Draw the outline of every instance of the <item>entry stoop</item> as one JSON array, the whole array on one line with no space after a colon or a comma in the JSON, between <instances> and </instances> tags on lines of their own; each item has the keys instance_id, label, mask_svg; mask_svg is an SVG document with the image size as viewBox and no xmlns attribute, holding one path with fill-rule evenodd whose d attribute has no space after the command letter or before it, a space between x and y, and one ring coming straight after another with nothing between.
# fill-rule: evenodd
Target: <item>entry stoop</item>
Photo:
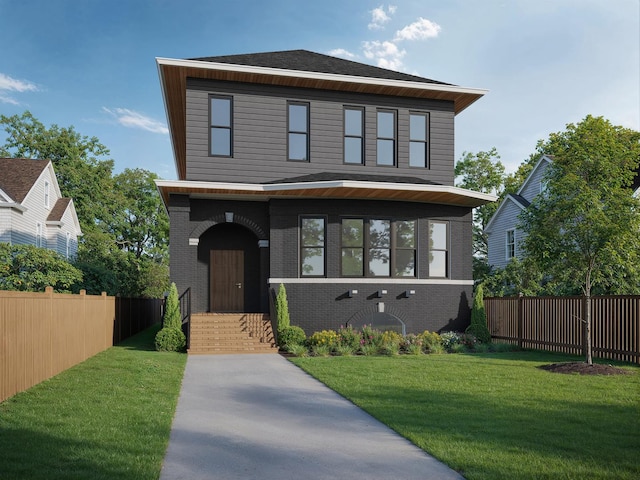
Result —
<instances>
[{"instance_id":1,"label":"entry stoop","mask_svg":"<svg viewBox=\"0 0 640 480\"><path fill-rule=\"evenodd\" d=\"M260 353L278 353L269 315L260 313L201 313L191 315L190 347L188 350L188 354L237 354Z\"/></svg>"}]
</instances>

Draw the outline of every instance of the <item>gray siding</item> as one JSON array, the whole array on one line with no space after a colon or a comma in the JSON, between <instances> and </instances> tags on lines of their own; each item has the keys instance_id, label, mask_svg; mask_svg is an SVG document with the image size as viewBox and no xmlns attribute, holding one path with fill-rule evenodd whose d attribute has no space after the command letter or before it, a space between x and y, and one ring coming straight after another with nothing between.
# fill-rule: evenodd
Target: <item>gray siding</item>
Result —
<instances>
[{"instance_id":1,"label":"gray siding","mask_svg":"<svg viewBox=\"0 0 640 480\"><path fill-rule=\"evenodd\" d=\"M187 180L245 182L256 183L323 172L346 172L350 173L421 177L444 185L453 185L454 143L454 115L452 102L411 99L339 92L189 80L186 93L187 109ZM233 158L209 157L209 128L208 94L233 95ZM287 104L288 100L310 102L310 162L287 162ZM365 165L343 165L343 109L345 105L365 107ZM398 110L398 165L394 167L376 166L376 109L381 107ZM430 112L430 169L408 167L409 111Z\"/></svg>"},{"instance_id":2,"label":"gray siding","mask_svg":"<svg viewBox=\"0 0 640 480\"><path fill-rule=\"evenodd\" d=\"M490 233L488 231L488 261L489 265L499 268L505 268L509 261L506 257L506 232L510 229L515 229L515 236L516 248L515 253L517 258L521 258L521 249L524 238L524 234L521 230L516 228L518 221L518 216L523 210L510 199L506 199L504 205L493 220Z\"/></svg>"}]
</instances>

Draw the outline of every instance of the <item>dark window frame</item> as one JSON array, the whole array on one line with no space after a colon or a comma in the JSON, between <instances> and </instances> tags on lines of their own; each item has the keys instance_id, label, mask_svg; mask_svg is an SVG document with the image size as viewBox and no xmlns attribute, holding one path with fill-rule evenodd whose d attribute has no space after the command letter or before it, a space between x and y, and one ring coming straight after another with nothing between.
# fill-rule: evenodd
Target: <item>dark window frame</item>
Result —
<instances>
[{"instance_id":1,"label":"dark window frame","mask_svg":"<svg viewBox=\"0 0 640 480\"><path fill-rule=\"evenodd\" d=\"M451 232L450 227L450 222L445 220L429 220L428 225L428 238L429 246L428 250L429 258L429 278L442 278L446 279L450 278L450 270L451 272L450 261L451 256L450 253L451 248L450 241ZM441 224L446 226L445 249L432 247L432 239L431 226L434 224ZM445 275L433 275L432 268L432 252L444 252L445 256L445 260L444 264L445 268Z\"/></svg>"},{"instance_id":2,"label":"dark window frame","mask_svg":"<svg viewBox=\"0 0 640 480\"><path fill-rule=\"evenodd\" d=\"M508 262L515 257L516 251L516 232L514 228L506 230L505 241L505 257ZM511 233L511 238L509 237Z\"/></svg>"},{"instance_id":3,"label":"dark window frame","mask_svg":"<svg viewBox=\"0 0 640 480\"><path fill-rule=\"evenodd\" d=\"M287 161L310 163L310 114L311 110L309 102L299 101L287 101ZM291 129L290 106L304 106L306 109L306 131L295 130ZM291 139L291 135L302 135L303 133L306 137L306 159L295 159L290 157Z\"/></svg>"},{"instance_id":4,"label":"dark window frame","mask_svg":"<svg viewBox=\"0 0 640 480\"><path fill-rule=\"evenodd\" d=\"M228 95L209 94L208 99L208 113L209 119L208 138L208 152L210 157L225 158L233 158L234 152L233 146L234 140L234 116L233 112L234 106L233 97ZM212 99L225 100L229 100L229 125L213 125L212 110ZM229 130L229 155L215 154L212 150L212 133L214 129L223 130Z\"/></svg>"},{"instance_id":5,"label":"dark window frame","mask_svg":"<svg viewBox=\"0 0 640 480\"><path fill-rule=\"evenodd\" d=\"M299 220L299 278L326 278L327 268L327 228L328 220L326 215L300 215ZM303 258L304 260L303 250L312 248L320 248L323 252L323 267L322 265L323 273L320 275L312 275L304 274L303 269ZM305 245L303 242L303 222L305 219L318 220L323 220L323 245Z\"/></svg>"},{"instance_id":6,"label":"dark window frame","mask_svg":"<svg viewBox=\"0 0 640 480\"><path fill-rule=\"evenodd\" d=\"M397 110L389 109L377 109L376 114L376 165L384 167L397 167L398 161L397 147L398 145L398 114ZM379 115L382 113L389 113L393 115L393 137L380 136L380 121ZM379 145L380 140L386 142L390 141L393 143L392 154L392 164L380 163L380 149Z\"/></svg>"},{"instance_id":7,"label":"dark window frame","mask_svg":"<svg viewBox=\"0 0 640 480\"><path fill-rule=\"evenodd\" d=\"M428 112L423 112L411 111L409 114L409 168L415 168L430 169L430 116ZM411 119L415 116L425 117L425 125L424 140L420 139L415 139L411 137ZM422 144L424 148L424 165L411 165L411 148L413 144Z\"/></svg>"},{"instance_id":8,"label":"dark window frame","mask_svg":"<svg viewBox=\"0 0 640 480\"><path fill-rule=\"evenodd\" d=\"M364 157L365 158L364 152L365 144L365 108L357 106L344 106L343 111L343 164L348 165L365 165ZM347 133L347 111L359 111L361 116L360 121L360 128L361 132L359 136L350 134ZM360 139L360 162L347 162L347 149L346 147L347 139Z\"/></svg>"}]
</instances>

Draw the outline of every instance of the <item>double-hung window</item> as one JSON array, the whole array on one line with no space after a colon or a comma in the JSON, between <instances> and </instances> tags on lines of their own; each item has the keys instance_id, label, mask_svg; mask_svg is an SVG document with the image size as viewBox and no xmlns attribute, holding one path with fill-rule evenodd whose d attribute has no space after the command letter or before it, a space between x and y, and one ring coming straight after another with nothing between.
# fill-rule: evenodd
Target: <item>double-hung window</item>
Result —
<instances>
[{"instance_id":1,"label":"double-hung window","mask_svg":"<svg viewBox=\"0 0 640 480\"><path fill-rule=\"evenodd\" d=\"M36 225L36 233L35 246L38 247L42 247L43 245L43 232L42 223L38 222Z\"/></svg>"},{"instance_id":2,"label":"double-hung window","mask_svg":"<svg viewBox=\"0 0 640 480\"><path fill-rule=\"evenodd\" d=\"M442 221L429 221L429 276L444 278L448 277L448 264L449 260L448 249L448 222Z\"/></svg>"},{"instance_id":3,"label":"double-hung window","mask_svg":"<svg viewBox=\"0 0 640 480\"><path fill-rule=\"evenodd\" d=\"M428 114L424 113L410 113L410 128L409 163L411 167L429 168L428 155Z\"/></svg>"},{"instance_id":4,"label":"double-hung window","mask_svg":"<svg viewBox=\"0 0 640 480\"><path fill-rule=\"evenodd\" d=\"M356 107L345 107L344 112L344 163L349 164L363 164L363 148L364 132L363 127L364 109Z\"/></svg>"},{"instance_id":5,"label":"double-hung window","mask_svg":"<svg viewBox=\"0 0 640 480\"><path fill-rule=\"evenodd\" d=\"M288 107L288 160L297 161L309 161L309 103L289 102Z\"/></svg>"},{"instance_id":6,"label":"double-hung window","mask_svg":"<svg viewBox=\"0 0 640 480\"><path fill-rule=\"evenodd\" d=\"M395 221L387 219L363 218L342 218L341 249L342 254L341 263L341 272L343 276L355 277L359 276L372 277L415 277L416 241L416 220L406 221Z\"/></svg>"},{"instance_id":7,"label":"double-hung window","mask_svg":"<svg viewBox=\"0 0 640 480\"><path fill-rule=\"evenodd\" d=\"M224 96L210 96L210 155L214 156L231 157L232 155L233 134L232 119L232 98Z\"/></svg>"},{"instance_id":8,"label":"double-hung window","mask_svg":"<svg viewBox=\"0 0 640 480\"><path fill-rule=\"evenodd\" d=\"M50 206L50 184L47 180L44 183L44 204L45 208L49 208Z\"/></svg>"},{"instance_id":9,"label":"double-hung window","mask_svg":"<svg viewBox=\"0 0 640 480\"><path fill-rule=\"evenodd\" d=\"M379 110L377 113L377 165L395 166L396 162L396 112L389 110Z\"/></svg>"},{"instance_id":10,"label":"double-hung window","mask_svg":"<svg viewBox=\"0 0 640 480\"><path fill-rule=\"evenodd\" d=\"M506 260L509 260L515 257L515 246L516 248L515 229L510 229L506 231L505 245L506 255Z\"/></svg>"},{"instance_id":11,"label":"double-hung window","mask_svg":"<svg viewBox=\"0 0 640 480\"><path fill-rule=\"evenodd\" d=\"M326 259L325 255L326 247L326 219L323 217L301 217L300 240L300 275L303 277L320 277L325 276L325 271Z\"/></svg>"}]
</instances>

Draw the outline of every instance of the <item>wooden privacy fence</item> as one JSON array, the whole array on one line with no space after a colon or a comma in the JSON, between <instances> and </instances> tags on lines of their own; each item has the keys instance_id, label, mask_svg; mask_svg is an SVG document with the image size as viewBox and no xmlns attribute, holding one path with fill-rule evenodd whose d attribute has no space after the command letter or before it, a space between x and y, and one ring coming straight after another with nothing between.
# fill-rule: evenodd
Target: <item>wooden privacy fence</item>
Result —
<instances>
[{"instance_id":1,"label":"wooden privacy fence","mask_svg":"<svg viewBox=\"0 0 640 480\"><path fill-rule=\"evenodd\" d=\"M583 314L585 306L585 297L492 297L484 299L488 326L493 338L517 344L521 347L579 355L584 354L584 329ZM592 312L591 339L593 356L603 358L640 364L640 296L599 296L591 298Z\"/></svg>"},{"instance_id":2,"label":"wooden privacy fence","mask_svg":"<svg viewBox=\"0 0 640 480\"><path fill-rule=\"evenodd\" d=\"M57 374L79 363L160 320L162 300L131 299L100 295L87 295L83 292L77 295L55 293L48 287L44 293L0 291L0 402L9 397Z\"/></svg>"}]
</instances>

